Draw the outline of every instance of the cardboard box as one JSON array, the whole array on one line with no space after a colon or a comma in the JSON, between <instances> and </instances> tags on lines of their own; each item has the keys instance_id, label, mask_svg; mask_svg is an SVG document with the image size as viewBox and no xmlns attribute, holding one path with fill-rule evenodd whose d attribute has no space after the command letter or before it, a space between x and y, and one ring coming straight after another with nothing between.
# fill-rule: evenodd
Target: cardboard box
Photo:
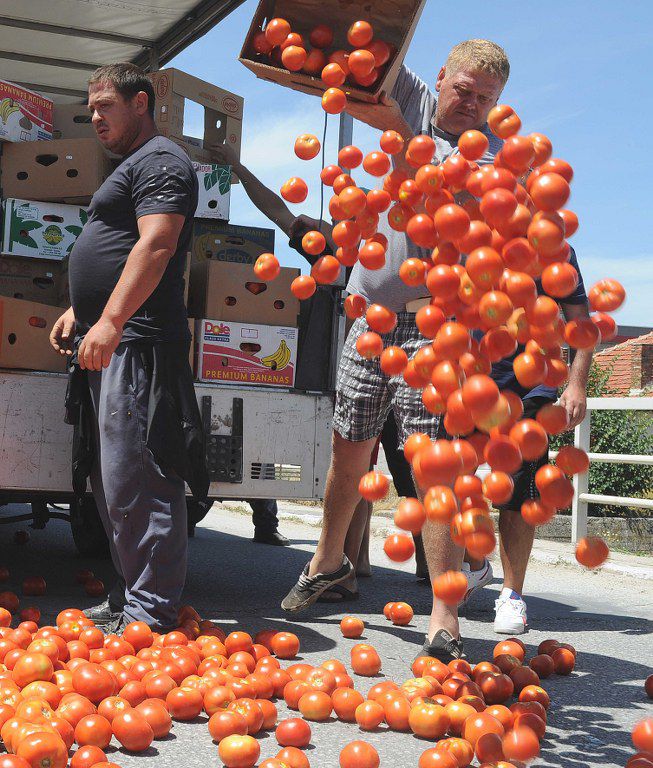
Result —
<instances>
[{"instance_id":1,"label":"cardboard box","mask_svg":"<svg viewBox=\"0 0 653 768\"><path fill-rule=\"evenodd\" d=\"M0 368L12 368L58 372L65 372L67 365L66 358L55 352L49 343L49 336L53 325L62 313L62 309L37 303L12 298L0 297Z\"/></svg>"},{"instance_id":2,"label":"cardboard box","mask_svg":"<svg viewBox=\"0 0 653 768\"><path fill-rule=\"evenodd\" d=\"M192 163L198 178L199 189L198 204L195 214L195 218L205 219L209 218L228 221L230 206L231 172L230 166L224 166L213 164Z\"/></svg>"},{"instance_id":3,"label":"cardboard box","mask_svg":"<svg viewBox=\"0 0 653 768\"><path fill-rule=\"evenodd\" d=\"M60 261L70 252L88 217L85 208L78 206L29 201L11 198L4 201L4 214L2 232L2 253L9 255L24 256L40 259L51 259Z\"/></svg>"},{"instance_id":4,"label":"cardboard box","mask_svg":"<svg viewBox=\"0 0 653 768\"><path fill-rule=\"evenodd\" d=\"M34 92L15 84L0 79L0 141L13 142L27 142L52 139L53 102Z\"/></svg>"},{"instance_id":5,"label":"cardboard box","mask_svg":"<svg viewBox=\"0 0 653 768\"><path fill-rule=\"evenodd\" d=\"M54 104L52 139L69 139L92 138L96 139L96 133L91 121L92 116L86 103L78 104Z\"/></svg>"},{"instance_id":6,"label":"cardboard box","mask_svg":"<svg viewBox=\"0 0 653 768\"><path fill-rule=\"evenodd\" d=\"M253 323L237 323L220 320L199 319L196 330L198 346L197 377L200 381L232 383L271 387L293 387L296 368L298 328L260 325Z\"/></svg>"},{"instance_id":7,"label":"cardboard box","mask_svg":"<svg viewBox=\"0 0 653 768\"><path fill-rule=\"evenodd\" d=\"M335 30L334 46L327 50L327 54L337 49L352 50L346 38L347 31L353 22L363 18L374 26L375 37L393 45L396 51L384 68L382 75L373 86L366 88L349 82L343 87L351 100L378 103L382 90L390 94L425 4L427 0L376 0L372 3L354 0L344 3L340 0L302 0L301 4L293 0L260 0L240 55L239 60L258 77L307 93L321 96L326 87L319 76L315 77L302 72L292 72L275 63L270 57L257 54L252 45L254 37L271 18L280 17L288 20L294 32L300 33L307 39L312 29L319 24L327 24Z\"/></svg>"},{"instance_id":8,"label":"cardboard box","mask_svg":"<svg viewBox=\"0 0 653 768\"><path fill-rule=\"evenodd\" d=\"M3 197L67 203L87 204L95 192L112 171L112 164L96 138L80 139L63 139L44 142L26 142L6 145L1 162Z\"/></svg>"},{"instance_id":9,"label":"cardboard box","mask_svg":"<svg viewBox=\"0 0 653 768\"><path fill-rule=\"evenodd\" d=\"M52 306L59 306L59 294L61 278L61 263L48 260L17 256L0 256L0 295L24 300L33 301Z\"/></svg>"},{"instance_id":10,"label":"cardboard box","mask_svg":"<svg viewBox=\"0 0 653 768\"><path fill-rule=\"evenodd\" d=\"M192 263L189 298L189 314L195 317L219 317L222 321L245 322L296 327L299 313L299 300L294 297L290 290L291 283L300 273L299 269L282 268L278 277L267 283L257 279L250 265L211 261Z\"/></svg>"},{"instance_id":11,"label":"cardboard box","mask_svg":"<svg viewBox=\"0 0 653 768\"><path fill-rule=\"evenodd\" d=\"M226 262L235 262L245 264L253 264L262 253L274 253L275 237L275 232L271 229L241 226L206 220L196 220L193 227L192 250L192 259L194 263L210 259Z\"/></svg>"},{"instance_id":12,"label":"cardboard box","mask_svg":"<svg viewBox=\"0 0 653 768\"><path fill-rule=\"evenodd\" d=\"M169 137L187 150L191 158L203 162L211 161L208 147L213 144L227 143L240 155L244 101L242 97L199 79L172 67L148 74L154 85L156 99L155 118L157 126L162 135ZM203 135L201 144L197 145L195 140L190 142L184 130L185 102L186 98L204 107Z\"/></svg>"}]
</instances>

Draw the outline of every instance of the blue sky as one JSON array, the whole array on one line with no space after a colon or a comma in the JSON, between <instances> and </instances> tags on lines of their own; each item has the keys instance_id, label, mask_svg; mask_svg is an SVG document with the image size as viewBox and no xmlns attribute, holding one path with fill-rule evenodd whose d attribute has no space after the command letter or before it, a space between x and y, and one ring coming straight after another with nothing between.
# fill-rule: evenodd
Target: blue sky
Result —
<instances>
[{"instance_id":1,"label":"blue sky","mask_svg":"<svg viewBox=\"0 0 653 768\"><path fill-rule=\"evenodd\" d=\"M576 171L569 205L580 217L581 226L571 241L577 252L585 281L589 285L602 277L615 277L624 283L629 298L615 316L620 324L653 325L653 247L647 234L653 212L651 205L653 93L650 79L653 44L653 2L638 0L621 3L582 0L493 4L472 0L460 6L428 0L406 58L406 64L431 85L451 46L465 38L486 37L505 47L511 62L511 78L500 101L511 104L521 116L524 132L542 131L554 142L554 155L568 160ZM238 61L241 46L257 3L249 0L170 64L245 97L242 159L266 184L277 191L289 176L302 175L311 190L308 201L292 210L317 216L319 210L319 158L305 164L293 155L295 136L306 132L322 136L324 114L318 99L258 79ZM269 227L269 222L253 207L239 184L232 192L231 223ZM287 238L278 230L276 252L282 264L307 269L305 262L287 246ZM365 152L377 148L378 133L356 122L353 139ZM327 143L327 163L336 161L338 118L330 117ZM187 117L189 133L199 135L200 113L190 108ZM366 179L359 174L356 181L365 185Z\"/></svg>"}]
</instances>

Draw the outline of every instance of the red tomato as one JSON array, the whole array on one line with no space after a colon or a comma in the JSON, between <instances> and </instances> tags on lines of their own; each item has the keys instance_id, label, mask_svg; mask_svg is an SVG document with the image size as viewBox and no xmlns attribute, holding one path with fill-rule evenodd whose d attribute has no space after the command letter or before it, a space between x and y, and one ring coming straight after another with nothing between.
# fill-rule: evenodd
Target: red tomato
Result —
<instances>
[{"instance_id":1,"label":"red tomato","mask_svg":"<svg viewBox=\"0 0 653 768\"><path fill-rule=\"evenodd\" d=\"M624 302L626 295L625 289L617 280L611 279L603 279L594 284L588 292L588 296L591 309L603 312L612 312L619 308Z\"/></svg>"},{"instance_id":2,"label":"red tomato","mask_svg":"<svg viewBox=\"0 0 653 768\"><path fill-rule=\"evenodd\" d=\"M90 745L79 747L76 751L73 756L70 763L70 768L93 768L97 763L107 762L107 757L103 750L94 746ZM9 766L4 766L0 760L0 768L12 768ZM17 765L15 768L19 768Z\"/></svg>"},{"instance_id":3,"label":"red tomato","mask_svg":"<svg viewBox=\"0 0 653 768\"><path fill-rule=\"evenodd\" d=\"M260 755L260 746L257 740L248 735L230 735L220 741L218 749L219 757L226 768L252 768L257 762Z\"/></svg>"},{"instance_id":4,"label":"red tomato","mask_svg":"<svg viewBox=\"0 0 653 768\"><path fill-rule=\"evenodd\" d=\"M275 732L276 739L280 746L284 747L293 746L299 748L306 748L310 742L311 736L311 729L307 722L299 718L289 718L280 722Z\"/></svg>"},{"instance_id":5,"label":"red tomato","mask_svg":"<svg viewBox=\"0 0 653 768\"><path fill-rule=\"evenodd\" d=\"M143 715L136 710L130 710L117 716L113 721L112 726L114 735L124 748L131 752L143 752L148 749L152 742L154 737L153 730Z\"/></svg>"},{"instance_id":6,"label":"red tomato","mask_svg":"<svg viewBox=\"0 0 653 768\"><path fill-rule=\"evenodd\" d=\"M377 750L365 741L355 741L346 745L340 752L339 761L340 768L377 768L380 764L380 759Z\"/></svg>"}]
</instances>

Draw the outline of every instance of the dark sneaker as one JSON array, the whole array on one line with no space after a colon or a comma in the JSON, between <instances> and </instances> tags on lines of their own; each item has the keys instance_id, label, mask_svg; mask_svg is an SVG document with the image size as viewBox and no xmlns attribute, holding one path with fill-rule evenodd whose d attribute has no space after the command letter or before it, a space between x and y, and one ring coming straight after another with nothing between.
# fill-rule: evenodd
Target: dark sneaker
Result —
<instances>
[{"instance_id":1,"label":"dark sneaker","mask_svg":"<svg viewBox=\"0 0 653 768\"><path fill-rule=\"evenodd\" d=\"M92 620L97 624L104 624L113 622L122 615L122 611L111 604L108 598L103 603L84 610L83 613L86 617Z\"/></svg>"},{"instance_id":2,"label":"dark sneaker","mask_svg":"<svg viewBox=\"0 0 653 768\"><path fill-rule=\"evenodd\" d=\"M418 656L429 656L437 659L443 663L446 664L455 659L464 658L463 642L461 638L455 639L446 629L441 629L435 635L431 642L426 636L425 642Z\"/></svg>"},{"instance_id":3,"label":"dark sneaker","mask_svg":"<svg viewBox=\"0 0 653 768\"><path fill-rule=\"evenodd\" d=\"M256 528L253 539L254 543L262 543L275 546L288 546L290 542L287 538L277 531L262 531Z\"/></svg>"},{"instance_id":4,"label":"dark sneaker","mask_svg":"<svg viewBox=\"0 0 653 768\"><path fill-rule=\"evenodd\" d=\"M331 587L345 580L353 574L354 568L347 557L343 555L343 563L337 571L329 574L317 574L312 577L308 577L309 563L307 563L295 585L281 603L282 610L292 613L303 611L315 603L322 593Z\"/></svg>"},{"instance_id":5,"label":"dark sneaker","mask_svg":"<svg viewBox=\"0 0 653 768\"><path fill-rule=\"evenodd\" d=\"M120 636L123 634L124 630L131 621L122 613L118 613L113 620L107 622L101 625L100 628L104 633L106 635L115 635Z\"/></svg>"}]
</instances>

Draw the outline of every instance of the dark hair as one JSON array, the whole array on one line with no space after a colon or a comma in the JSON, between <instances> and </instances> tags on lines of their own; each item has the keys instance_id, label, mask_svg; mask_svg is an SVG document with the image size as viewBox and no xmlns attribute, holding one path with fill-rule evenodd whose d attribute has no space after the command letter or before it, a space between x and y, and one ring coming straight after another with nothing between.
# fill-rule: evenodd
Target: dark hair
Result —
<instances>
[{"instance_id":1,"label":"dark hair","mask_svg":"<svg viewBox=\"0 0 653 768\"><path fill-rule=\"evenodd\" d=\"M145 92L148 97L148 111L153 120L155 113L155 94L152 82L143 70L131 63L118 63L102 66L95 70L88 82L89 85L103 82L110 83L125 99L130 100L139 92Z\"/></svg>"}]
</instances>

